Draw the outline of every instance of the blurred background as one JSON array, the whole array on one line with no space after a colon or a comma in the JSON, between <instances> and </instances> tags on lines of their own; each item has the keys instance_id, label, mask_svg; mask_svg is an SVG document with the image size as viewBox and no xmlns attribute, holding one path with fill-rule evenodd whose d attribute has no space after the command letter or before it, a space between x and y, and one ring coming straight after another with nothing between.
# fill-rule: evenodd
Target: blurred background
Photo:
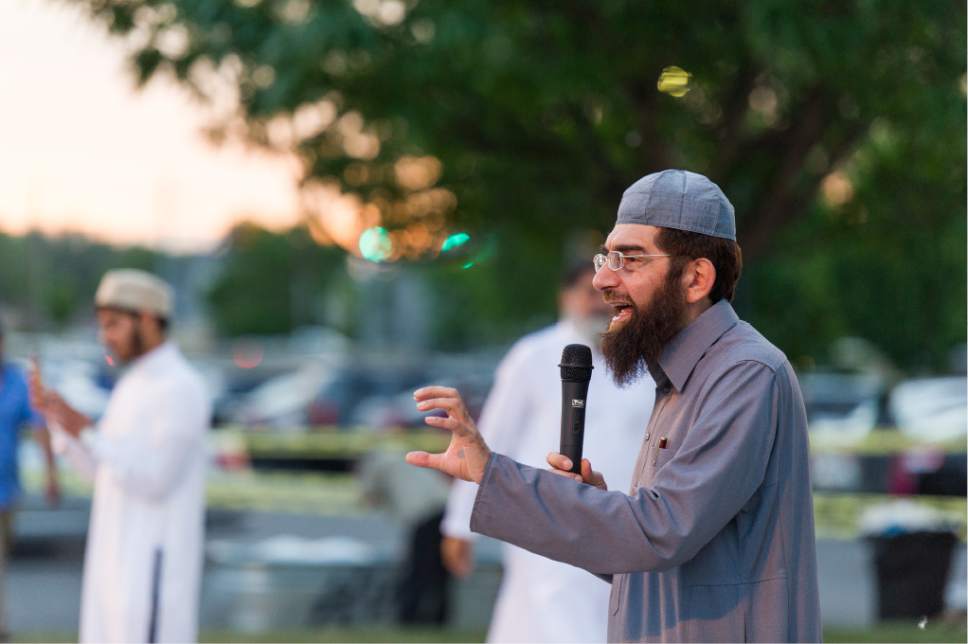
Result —
<instances>
[{"instance_id":1,"label":"blurred background","mask_svg":"<svg viewBox=\"0 0 968 644\"><path fill-rule=\"evenodd\" d=\"M622 190L647 172L678 166L704 173L720 184L735 205L745 265L735 308L789 355L801 378L810 418L822 605L827 640L965 641L966 405L966 12L964 3L937 0L884 2L563 2L396 0L4 0L0 5L0 143L0 308L8 360L39 356L51 385L96 419L119 375L96 343L91 297L104 270L123 266L151 270L175 285L178 296L174 336L205 377L214 403L202 638L242 641L482 641L501 574L497 544L481 544L474 574L451 585L451 612L445 623L402 627L395 620L393 588L405 555L407 520L386 489L411 485L412 471L397 466L405 450L446 440L423 426L409 393L430 381L456 385L479 412L500 358L514 340L555 320L556 278L568 260L591 255L611 227ZM15 547L6 575L8 623L16 640L75 638L90 489L63 467L64 498L54 509L44 504L41 450L26 435L20 449L27 494L18 512Z\"/></svg>"}]
</instances>

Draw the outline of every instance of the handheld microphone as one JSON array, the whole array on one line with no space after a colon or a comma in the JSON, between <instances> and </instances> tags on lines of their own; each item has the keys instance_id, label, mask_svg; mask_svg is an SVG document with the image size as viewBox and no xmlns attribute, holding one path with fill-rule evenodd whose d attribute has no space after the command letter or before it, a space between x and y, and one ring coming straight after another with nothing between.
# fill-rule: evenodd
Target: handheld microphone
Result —
<instances>
[{"instance_id":1,"label":"handheld microphone","mask_svg":"<svg viewBox=\"0 0 968 644\"><path fill-rule=\"evenodd\" d=\"M562 386L562 403L560 445L560 453L568 457L573 462L572 473L580 473L582 454L587 393L593 367L591 350L588 346L580 344L571 344L564 347L560 367Z\"/></svg>"}]
</instances>

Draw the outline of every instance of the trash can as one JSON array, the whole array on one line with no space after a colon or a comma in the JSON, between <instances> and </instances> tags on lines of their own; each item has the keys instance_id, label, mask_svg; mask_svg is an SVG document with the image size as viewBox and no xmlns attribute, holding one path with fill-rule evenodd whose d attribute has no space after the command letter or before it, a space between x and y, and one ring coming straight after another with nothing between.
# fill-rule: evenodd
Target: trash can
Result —
<instances>
[{"instance_id":1,"label":"trash can","mask_svg":"<svg viewBox=\"0 0 968 644\"><path fill-rule=\"evenodd\" d=\"M870 537L873 547L873 558L877 581L878 617L882 620L929 617L940 614L944 609L944 596L948 578L954 545L959 539L951 532L912 532L890 536Z\"/></svg>"},{"instance_id":2,"label":"trash can","mask_svg":"<svg viewBox=\"0 0 968 644\"><path fill-rule=\"evenodd\" d=\"M871 507L861 518L862 531L872 547L872 559L877 585L877 615L882 620L915 619L935 616L943 612L945 591L948 580L954 546L959 540L946 516L931 508L907 500Z\"/></svg>"}]
</instances>

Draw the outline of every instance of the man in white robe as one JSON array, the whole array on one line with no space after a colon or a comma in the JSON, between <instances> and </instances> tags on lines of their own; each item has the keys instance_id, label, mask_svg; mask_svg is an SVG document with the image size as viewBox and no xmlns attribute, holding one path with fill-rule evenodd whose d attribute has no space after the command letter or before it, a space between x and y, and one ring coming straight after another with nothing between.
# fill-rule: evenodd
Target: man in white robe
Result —
<instances>
[{"instance_id":1,"label":"man in white robe","mask_svg":"<svg viewBox=\"0 0 968 644\"><path fill-rule=\"evenodd\" d=\"M573 266L564 274L559 297L560 322L517 341L498 368L495 383L482 412L479 428L491 449L526 464L544 468L549 452L558 452L560 437L561 393L559 364L563 347L576 342L593 347L593 370L588 392L583 455L616 481L618 490L630 487L635 454L642 442L655 397L654 384L647 376L622 390L608 376L598 344L612 313L592 284L595 268L588 262ZM488 642L605 642L610 585L583 570L536 555L510 544L502 544L504 574L488 634ZM455 479L442 525L444 562L452 573L462 577L470 572L473 558L472 535L469 524L478 485Z\"/></svg>"},{"instance_id":2,"label":"man in white robe","mask_svg":"<svg viewBox=\"0 0 968 644\"><path fill-rule=\"evenodd\" d=\"M93 480L94 488L84 570L80 626L80 642L188 642L197 639L197 619L202 558L204 516L205 438L210 418L210 403L203 382L166 335L173 301L171 287L150 274L132 270L119 270L106 273L95 296L100 337L113 358L128 367L114 388L105 414L95 426L53 391L45 389L37 369L31 378L32 400L52 428L55 448Z\"/></svg>"}]
</instances>

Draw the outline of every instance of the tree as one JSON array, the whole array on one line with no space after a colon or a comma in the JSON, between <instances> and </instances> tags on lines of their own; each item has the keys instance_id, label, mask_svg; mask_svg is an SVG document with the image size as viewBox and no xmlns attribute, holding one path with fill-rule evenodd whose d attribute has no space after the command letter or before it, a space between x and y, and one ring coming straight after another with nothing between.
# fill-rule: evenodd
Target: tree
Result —
<instances>
[{"instance_id":1,"label":"tree","mask_svg":"<svg viewBox=\"0 0 968 644\"><path fill-rule=\"evenodd\" d=\"M107 270L121 268L158 269L161 253L138 246L120 248L96 242L78 235L66 235L51 237L33 231L17 238L0 233L0 309L9 307L20 312L19 325L34 330L41 328L62 327L78 319L93 316L93 298L100 279Z\"/></svg>"},{"instance_id":2,"label":"tree","mask_svg":"<svg viewBox=\"0 0 968 644\"><path fill-rule=\"evenodd\" d=\"M313 243L306 227L297 227L278 233L244 222L236 225L223 242L221 249L221 268L207 295L215 326L222 335L230 336L290 333L296 326L321 323L325 316L319 309L319 294L326 291L342 273L342 254L331 247L322 248Z\"/></svg>"},{"instance_id":3,"label":"tree","mask_svg":"<svg viewBox=\"0 0 968 644\"><path fill-rule=\"evenodd\" d=\"M448 231L462 228L498 242L490 265L479 267L480 282L504 288L497 309L518 319L535 308L534 294L511 286L526 276L536 284L550 284L563 248L577 229L608 230L621 191L640 175L677 165L703 172L721 184L736 206L740 236L755 293L743 302L753 322L770 318L762 306L772 288L792 288L809 299L788 301L788 316L805 319L833 292L835 301L851 301L836 281L813 287L819 276L790 268L837 264L861 251L872 254L898 220L899 204L917 201L925 236L963 235L965 176L965 5L957 2L900 0L705 2L701 7L679 2L581 2L394 0L311 2L307 0L79 0L90 12L131 45L139 82L167 72L212 104L227 91L239 98L234 109L216 114L212 132L294 152L303 162L305 188L327 183L359 196L370 215L392 230L405 228L431 250ZM776 340L814 353L837 332L864 333L870 319L888 319L904 305L881 301L878 312L848 307L835 313L841 322L809 329L808 342L778 326ZM879 255L880 261L905 274L916 289L923 274L964 263L954 243L914 262ZM899 151L923 152L929 147L935 162L917 177L891 168ZM688 92L679 98L657 90L657 79L671 65L689 72ZM944 315L964 309L964 270L951 289L937 296ZM833 207L820 188L834 179L851 186L852 198ZM913 344L928 328L905 329L907 348L888 346L899 359L914 359ZM870 212L863 226L829 225L836 213ZM884 177L890 177L889 197L862 204ZM813 242L837 229L839 256ZM761 271L778 262L794 273L775 281ZM540 288L537 303L546 311L552 306L551 289ZM492 299L487 286L477 304Z\"/></svg>"}]
</instances>

